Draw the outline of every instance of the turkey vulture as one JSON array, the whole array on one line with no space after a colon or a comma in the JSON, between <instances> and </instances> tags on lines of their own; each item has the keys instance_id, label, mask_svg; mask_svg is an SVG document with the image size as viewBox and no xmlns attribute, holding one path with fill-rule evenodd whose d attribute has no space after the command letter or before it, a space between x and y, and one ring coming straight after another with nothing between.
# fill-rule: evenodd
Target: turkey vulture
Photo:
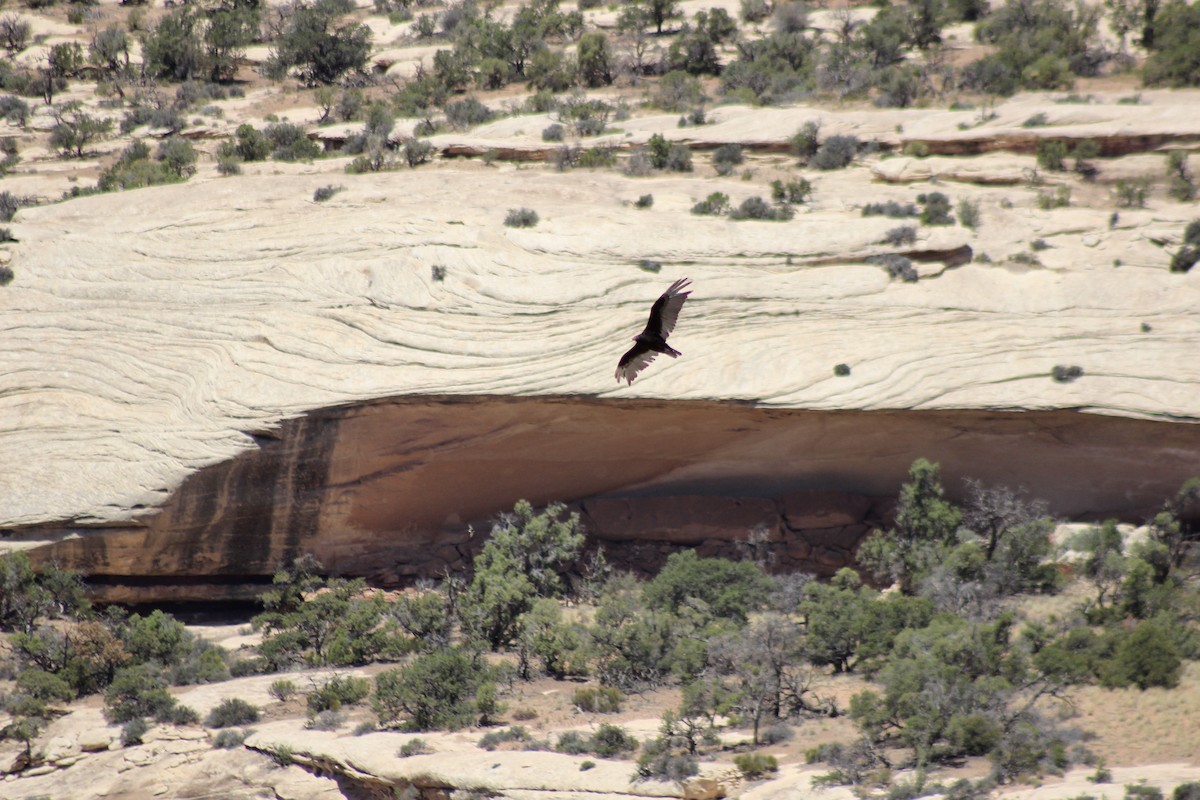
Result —
<instances>
[{"instance_id":1,"label":"turkey vulture","mask_svg":"<svg viewBox=\"0 0 1200 800\"><path fill-rule=\"evenodd\" d=\"M689 279L685 277L674 282L653 304L646 327L641 333L634 337L635 345L621 357L615 374L618 384L624 379L630 386L637 375L651 363L659 352L677 358L681 353L670 347L666 341L675 326L681 309L691 291L682 291L690 285Z\"/></svg>"}]
</instances>

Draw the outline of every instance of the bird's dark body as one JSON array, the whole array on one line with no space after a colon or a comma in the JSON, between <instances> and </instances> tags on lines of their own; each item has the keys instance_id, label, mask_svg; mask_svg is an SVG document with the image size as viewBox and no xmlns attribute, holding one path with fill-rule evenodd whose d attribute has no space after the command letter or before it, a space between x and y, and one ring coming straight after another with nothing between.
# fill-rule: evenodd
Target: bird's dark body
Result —
<instances>
[{"instance_id":1,"label":"bird's dark body","mask_svg":"<svg viewBox=\"0 0 1200 800\"><path fill-rule=\"evenodd\" d=\"M633 338L636 342L652 351L665 354L674 357L679 357L681 353L671 348L663 337L656 334L648 334L644 332Z\"/></svg>"},{"instance_id":2,"label":"bird's dark body","mask_svg":"<svg viewBox=\"0 0 1200 800\"><path fill-rule=\"evenodd\" d=\"M690 282L686 277L676 281L656 301L652 307L645 329L634 338L635 345L621 357L615 374L618 383L624 380L629 384L660 353L676 358L683 354L668 345L667 340L677 321L679 313L690 292L685 290Z\"/></svg>"}]
</instances>

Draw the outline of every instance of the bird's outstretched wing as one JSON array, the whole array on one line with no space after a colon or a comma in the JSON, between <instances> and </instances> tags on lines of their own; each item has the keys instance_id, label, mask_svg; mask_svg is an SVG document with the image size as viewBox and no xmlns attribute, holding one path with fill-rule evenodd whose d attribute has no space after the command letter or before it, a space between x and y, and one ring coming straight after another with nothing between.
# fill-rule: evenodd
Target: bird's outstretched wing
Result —
<instances>
[{"instance_id":1,"label":"bird's outstretched wing","mask_svg":"<svg viewBox=\"0 0 1200 800\"><path fill-rule=\"evenodd\" d=\"M690 286L690 279L685 277L675 281L656 301L652 307L647 325L644 332L647 334L660 336L664 339L672 332L677 322L680 311L691 291L683 291Z\"/></svg>"},{"instance_id":2,"label":"bird's outstretched wing","mask_svg":"<svg viewBox=\"0 0 1200 800\"><path fill-rule=\"evenodd\" d=\"M653 361L657 354L642 343L638 342L620 358L615 375L618 383L623 380L630 386L637 375Z\"/></svg>"}]
</instances>

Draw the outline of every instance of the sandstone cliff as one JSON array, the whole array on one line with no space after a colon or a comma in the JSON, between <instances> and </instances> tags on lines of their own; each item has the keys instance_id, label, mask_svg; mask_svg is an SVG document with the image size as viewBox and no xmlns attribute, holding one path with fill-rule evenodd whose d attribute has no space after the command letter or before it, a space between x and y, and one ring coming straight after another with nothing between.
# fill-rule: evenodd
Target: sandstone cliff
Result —
<instances>
[{"instance_id":1,"label":"sandstone cliff","mask_svg":"<svg viewBox=\"0 0 1200 800\"><path fill-rule=\"evenodd\" d=\"M306 165L248 164L245 175L222 179L208 164L190 183L22 209L5 253L16 279L0 291L6 346L0 354L2 545L86 570L110 599L243 596L290 555L310 549L335 569L395 583L462 563L475 543L467 530L518 499L574 501L597 537L616 544L628 563L652 563L675 544L723 552L761 525L779 564L827 571L843 565L863 532L886 519L886 502L917 455L941 460L952 492L964 475L1027 488L1063 516L1140 518L1198 469L1198 272L1173 274L1165 266L1195 208L1153 195L1149 207L1113 213L1106 183L1075 183L1071 208L1039 209L1036 185L1005 185L1034 164L1024 148L938 161L869 156L848 171L808 172L815 198L789 223L737 222L688 213L709 192L769 196L768 179L795 173L792 157L774 153L805 118L822 118L826 131L877 135L886 146L960 140L963 113L730 109L690 140L760 142L747 177L716 178L699 154L696 174L629 179L614 171L555 172L541 165L449 159L415 170L349 177L337 158ZM989 124L996 143L1036 106L1061 115L1059 135L1119 137L1151 127L1184 142L1200 133L1198 117L1178 113L1195 95L1150 92L1131 113L1112 96L1080 109L1020 99ZM630 388L613 383L614 363L662 287L685 273L696 285L673 341L685 357L655 364ZM898 220L860 215L863 202L912 199L933 189L980 204L979 228L922 226L912 246L881 244ZM543 121L516 117L475 133L480 147L529 143ZM865 259L894 251L914 258L921 280L905 284ZM1101 175L1161 168L1162 156L1141 155L1101 162ZM632 141L675 124L673 115L626 122ZM541 215L534 229L505 228L506 209L524 206ZM313 190L334 182L346 188L324 204L312 201ZM1052 379L1055 366L1081 369L1075 380ZM652 209L632 207L644 193L655 197Z\"/></svg>"}]
</instances>

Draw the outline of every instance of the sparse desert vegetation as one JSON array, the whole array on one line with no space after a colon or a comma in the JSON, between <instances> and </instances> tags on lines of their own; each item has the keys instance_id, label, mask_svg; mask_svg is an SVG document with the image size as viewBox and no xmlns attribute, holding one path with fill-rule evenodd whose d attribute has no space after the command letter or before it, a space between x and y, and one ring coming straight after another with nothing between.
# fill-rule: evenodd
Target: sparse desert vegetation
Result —
<instances>
[{"instance_id":1,"label":"sparse desert vegetation","mask_svg":"<svg viewBox=\"0 0 1200 800\"><path fill-rule=\"evenodd\" d=\"M332 361L389 370L388 386L434 386L409 365L462 359L423 317L418 357L392 359L385 309L442 310L479 280L481 261L441 232L461 225L481 239L575 252L549 229L590 240L637 279L700 263L723 278L733 264L789 280L809 267L844 270L851 294L916 295L960 266L1040 280L1086 263L1119 266L1135 295L1137 270L1184 283L1200 258L1194 165L1198 6L1174 0L1068 4L1046 0L912 0L890 3L633 0L615 3L300 0L284 4L14 1L0 18L0 293L22 288L21 245L71 234L72 212L96 201L153 229L154 192L197 189L238 210L258 197L241 188L302 177L286 197L336 217L303 280L319 284L363 227L385 229L402 255L326 303L310 342L258 331L257 308L233 314L264 350L335 350ZM971 483L961 504L948 500L940 466L920 459L898 489L887 524L853 542L854 563L817 576L778 570L760 545L792 531L747 532L741 557L705 554L709 540L687 541L640 574L612 567L567 506L519 503L489 529L445 547L465 568L433 578L383 562L369 580L280 547L235 645L221 646L163 608L88 601L92 577L25 554L22 522L4 525L0 570L0 764L7 786L73 769L122 748L149 765L173 748L319 775L347 764L320 750L353 738L408 764L464 751L481 762L516 751L569 760L573 780L677 782L717 774L727 788L807 774L815 784L893 800L933 793L964 800L1086 768L1100 786L1122 768L1200 753L1200 615L1196 581L1197 483L1187 483L1139 528L1098 519L1066 529L1030 491ZM1073 408L1140 393L1105 388L1122 370L1059 347L1011 375L971 381L994 388L1026 379ZM218 407L235 422L223 440L263 444L273 431L215 401L169 394L217 362L266 363L219 347L147 388L164 407ZM857 352L823 350L809 383L853 393L895 370ZM93 750L55 757L56 735L74 717L109 733ZM73 509L54 537L104 544L89 509ZM458 209L484 183L504 189L483 225ZM26 433L25 384L2 386L14 436ZM836 229L846 244L795 256L791 241ZM1029 328L1040 326L1079 289L1069 286L1029 312ZM1154 317L1132 347L1180 335L1178 323ZM488 352L494 372L522 369L541 353ZM390 219L357 220L355 209L392 206L398 195L419 197ZM533 272L482 292L494 303L529 290ZM94 394L97 386L62 368L54 392ZM270 277L282 245L238 256ZM411 246L400 231L427 217L442 229ZM43 283L19 307L39 314L57 295ZM256 510L239 534L265 537L274 521ZM174 484L156 466L135 503ZM1196 800L1196 783L1171 778L1174 800ZM627 209L642 235L602 226ZM215 254L200 271L240 286ZM181 460L209 464L220 449L203 443ZM10 501L61 471L39 467ZM223 306L227 295L198 293L196 313ZM170 252L183 246L149 233L143 250ZM671 238L726 247L699 257ZM935 304L948 318L972 309L942 296ZM965 335L936 371L975 349ZM731 301L719 290L707 300L719 320ZM67 211L44 228L39 213L58 203ZM1128 800L1166 796L1131 782ZM821 317L888 317L859 307ZM16 381L35 357L16 347ZM147 577L96 575L107 588ZM369 338L385 340L384 355L361 353ZM137 339L132 348L158 354L161 341ZM239 549L220 575L237 582ZM109 291L73 276L89 298ZM258 235L226 219L230 238ZM348 373L312 384L350 387ZM846 348L860 330L822 342ZM247 393L261 375L227 382ZM151 453L167 446L147 435L138 444ZM805 312L772 306L773 319ZM85 312L62 329L91 325Z\"/></svg>"}]
</instances>

